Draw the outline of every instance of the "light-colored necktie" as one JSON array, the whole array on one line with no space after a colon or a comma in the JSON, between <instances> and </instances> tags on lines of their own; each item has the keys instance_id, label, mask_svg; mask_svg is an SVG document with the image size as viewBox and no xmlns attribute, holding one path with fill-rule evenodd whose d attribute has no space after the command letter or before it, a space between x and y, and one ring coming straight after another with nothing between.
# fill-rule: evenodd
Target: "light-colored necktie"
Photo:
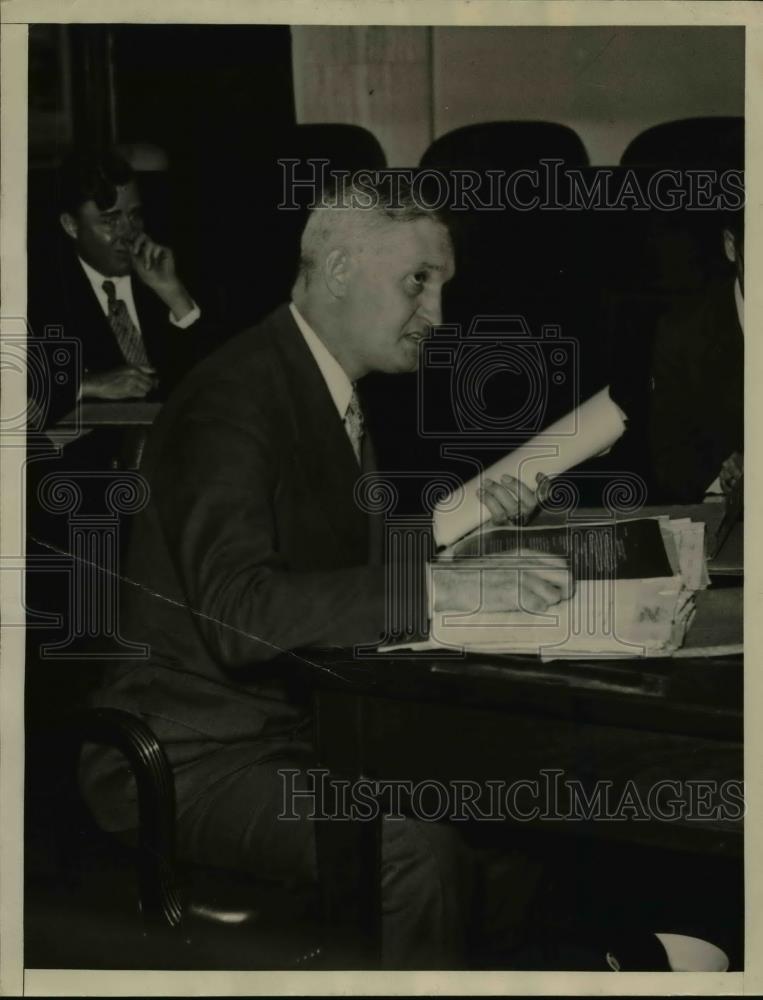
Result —
<instances>
[{"instance_id":1,"label":"light-colored necktie","mask_svg":"<svg viewBox=\"0 0 763 1000\"><path fill-rule=\"evenodd\" d=\"M359 464L361 463L361 446L364 433L364 419L356 389L353 386L353 392L344 417L344 422L347 433Z\"/></svg>"},{"instance_id":2,"label":"light-colored necktie","mask_svg":"<svg viewBox=\"0 0 763 1000\"><path fill-rule=\"evenodd\" d=\"M110 280L103 280L102 287L108 299L108 321L124 357L127 363L133 367L148 366L149 362L141 334L133 322L127 309L125 302L117 297L114 282Z\"/></svg>"}]
</instances>

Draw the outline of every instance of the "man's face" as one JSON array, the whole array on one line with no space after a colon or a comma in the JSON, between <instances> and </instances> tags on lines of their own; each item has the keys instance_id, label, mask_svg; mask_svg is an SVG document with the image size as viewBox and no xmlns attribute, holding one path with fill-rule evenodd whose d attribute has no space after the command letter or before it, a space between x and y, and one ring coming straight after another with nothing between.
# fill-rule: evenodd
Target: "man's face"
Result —
<instances>
[{"instance_id":1,"label":"man's face","mask_svg":"<svg viewBox=\"0 0 763 1000\"><path fill-rule=\"evenodd\" d=\"M441 224L426 217L409 222L390 222L368 236L368 244L353 257L343 319L358 374L376 371L395 373L414 371L418 367L420 343L429 335L431 328L442 323L441 302L442 287L454 274L453 249L447 229Z\"/></svg>"},{"instance_id":2,"label":"man's face","mask_svg":"<svg viewBox=\"0 0 763 1000\"><path fill-rule=\"evenodd\" d=\"M131 266L131 245L143 229L142 208L139 194L135 182L131 181L124 186L118 187L116 203L102 212L92 200L83 203L74 216L66 212L61 218L62 225L69 236L74 240L77 252L82 259L106 278L129 274Z\"/></svg>"}]
</instances>

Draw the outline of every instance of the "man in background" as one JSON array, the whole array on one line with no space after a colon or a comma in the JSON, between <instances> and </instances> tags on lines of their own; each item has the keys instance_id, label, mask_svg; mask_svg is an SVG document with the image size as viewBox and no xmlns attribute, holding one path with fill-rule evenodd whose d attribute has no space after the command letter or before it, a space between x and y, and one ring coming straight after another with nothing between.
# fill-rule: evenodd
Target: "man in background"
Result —
<instances>
[{"instance_id":1,"label":"man in background","mask_svg":"<svg viewBox=\"0 0 763 1000\"><path fill-rule=\"evenodd\" d=\"M46 427L56 422L83 399L119 400L143 399L152 393L161 399L184 372L203 355L205 344L201 311L179 276L172 250L155 242L144 228L141 198L132 168L115 152L75 152L64 162L58 177L58 238L41 240L33 233L28 296L28 315L33 336L44 338L48 328L61 328L64 337L78 340L80 369L68 371L64 384L52 377L42 389L48 398L35 400L45 411Z\"/></svg>"},{"instance_id":2,"label":"man in background","mask_svg":"<svg viewBox=\"0 0 763 1000\"><path fill-rule=\"evenodd\" d=\"M731 266L728 276L712 283L700 296L663 317L658 326L653 354L649 424L651 459L660 501L697 503L709 492L729 493L739 481L743 471L744 433L744 292L743 211L730 215L722 235L724 253Z\"/></svg>"}]
</instances>

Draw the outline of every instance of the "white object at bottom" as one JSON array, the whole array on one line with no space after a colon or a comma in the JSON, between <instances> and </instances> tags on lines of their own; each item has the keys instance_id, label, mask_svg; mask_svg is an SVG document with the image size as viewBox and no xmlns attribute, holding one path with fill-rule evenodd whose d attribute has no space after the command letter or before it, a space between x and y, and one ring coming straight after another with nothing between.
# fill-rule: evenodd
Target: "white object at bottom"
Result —
<instances>
[{"instance_id":1,"label":"white object at bottom","mask_svg":"<svg viewBox=\"0 0 763 1000\"><path fill-rule=\"evenodd\" d=\"M682 972L697 972L701 971L716 972L727 972L729 964L729 959L725 952L713 944L704 940L689 936L666 933L657 933L656 937L660 940L666 952L671 971Z\"/></svg>"}]
</instances>

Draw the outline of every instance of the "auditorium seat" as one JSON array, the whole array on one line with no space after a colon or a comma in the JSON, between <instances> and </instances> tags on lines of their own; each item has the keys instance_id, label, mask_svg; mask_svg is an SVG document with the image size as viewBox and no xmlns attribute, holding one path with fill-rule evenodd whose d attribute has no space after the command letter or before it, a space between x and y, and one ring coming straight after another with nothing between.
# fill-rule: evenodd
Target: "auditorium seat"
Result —
<instances>
[{"instance_id":1,"label":"auditorium seat","mask_svg":"<svg viewBox=\"0 0 763 1000\"><path fill-rule=\"evenodd\" d=\"M684 185L690 187L686 171L712 171L716 179L709 192L717 195L721 190L716 178L723 171L742 171L744 166L744 119L736 117L702 117L663 123L645 130L631 141L621 157L621 167L634 173L644 188L657 171L678 171ZM693 292L724 267L718 244L719 218L718 212L688 207L672 211L661 211L658 207L648 213L641 234L653 267L651 277L655 287L670 296Z\"/></svg>"},{"instance_id":2,"label":"auditorium seat","mask_svg":"<svg viewBox=\"0 0 763 1000\"><path fill-rule=\"evenodd\" d=\"M477 188L473 207L454 208L452 196L458 188L456 171L474 171L478 178L488 178L487 171L498 171L504 181L517 170L539 170L542 160L554 160L580 168L589 162L584 146L574 130L552 122L496 121L462 127L437 138L422 156L419 167L430 204L445 199L454 241L456 275L443 291L443 322L455 327L455 336L466 338L473 320L479 316L506 317L506 329L516 327L518 316L539 340L544 323L559 326L563 337L573 332L572 312L577 296L579 253L575 250L577 220L571 213L512 210L505 196L499 196L497 211L479 207L490 202L486 187ZM485 466L517 443L516 435L509 439L475 433L453 433L454 407L474 390L463 383L464 366L454 359L451 372L458 385L451 383L447 369L430 366L426 356L417 375L370 376L363 380L364 406L382 470L401 473L394 481L399 493L397 513L421 512L421 476L446 471L467 479L475 473L474 462ZM498 364L494 375L487 371L483 409L488 417L511 406L521 409L531 390L526 371L512 372ZM569 407L571 380L561 387L554 384L544 400L547 423ZM445 457L442 445L457 443L464 458ZM394 413L389 411L389 396L395 397ZM594 327L586 316L586 335ZM489 351L492 332L481 351ZM434 172L441 174L445 184L438 184ZM528 426L526 437L537 428Z\"/></svg>"},{"instance_id":3,"label":"auditorium seat","mask_svg":"<svg viewBox=\"0 0 763 1000\"><path fill-rule=\"evenodd\" d=\"M469 209L453 213L456 239L457 277L449 291L447 312L461 321L471 308L492 312L513 311L537 300L541 291L545 300L569 288L573 258L570 243L575 237L569 213L545 210L542 206L528 210L512 208L505 195L499 198L498 210ZM560 160L564 167L585 167L589 161L582 141L572 129L556 123L528 121L504 121L464 126L436 139L422 157L420 167L426 170L439 170L451 176L453 171L475 171L487 178L487 171L500 171L506 177L520 170L541 170L539 178L543 191L545 184L542 161ZM517 184L517 197L525 202L531 199L531 182ZM478 196L482 203L490 201L487 183Z\"/></svg>"},{"instance_id":4,"label":"auditorium seat","mask_svg":"<svg viewBox=\"0 0 763 1000\"><path fill-rule=\"evenodd\" d=\"M542 158L555 158L563 160L567 165L587 165L588 157L581 139L574 130L562 124L540 121L496 121L465 126L447 133L434 140L422 157L420 163L421 168L458 169L485 169L489 167L501 167L508 170L533 166Z\"/></svg>"},{"instance_id":5,"label":"auditorium seat","mask_svg":"<svg viewBox=\"0 0 763 1000\"><path fill-rule=\"evenodd\" d=\"M233 329L242 329L261 319L290 296L299 258L299 241L312 195L311 189L300 187L294 191L294 201L285 196L284 185L291 169L278 161L297 159L296 178L312 178L313 170L306 161L326 160L326 177L333 171L377 170L386 166L385 155L376 137L360 126L331 123L294 126L274 134L263 136L253 161L242 162L236 158L229 159L218 151L211 151L209 169L205 177L211 189L225 190L231 210L223 210L219 204L206 207L205 225L207 238L202 249L205 271L214 273L225 291L228 321ZM315 175L319 182L324 168L315 165ZM286 204L297 204L297 208L286 208Z\"/></svg>"},{"instance_id":6,"label":"auditorium seat","mask_svg":"<svg viewBox=\"0 0 763 1000\"><path fill-rule=\"evenodd\" d=\"M356 171L362 169L376 170L386 168L386 157L379 141L369 130L357 125L336 123L300 124L283 135L280 144L280 155L299 158L325 159L329 161L328 169Z\"/></svg>"},{"instance_id":7,"label":"auditorium seat","mask_svg":"<svg viewBox=\"0 0 763 1000\"><path fill-rule=\"evenodd\" d=\"M541 189L551 204L523 211L508 206L494 212L475 209L453 213L458 276L445 291L444 318L466 330L476 315L522 315L537 337L543 325L557 323L578 345L577 387L582 399L609 381L627 401L631 417L628 432L601 468L626 468L650 478L643 437L652 338L659 316L676 301L695 293L711 276L725 267L719 244L719 219L715 212L665 211L653 206L616 208L585 204L585 198L569 207L553 208L553 191ZM542 169L542 161L561 160L558 204L569 205L570 188L563 175L572 168L586 189L605 180L614 195L629 181L644 189L657 169L739 169L743 162L743 120L732 118L702 118L667 123L647 130L631 142L618 165L590 166L583 144L574 131L562 125L542 122L492 122L467 126L438 138L422 157L421 168L442 170L511 171ZM549 389L548 421L565 409L568 391ZM507 399L515 389L496 375L495 396Z\"/></svg>"},{"instance_id":8,"label":"auditorium seat","mask_svg":"<svg viewBox=\"0 0 763 1000\"><path fill-rule=\"evenodd\" d=\"M559 123L538 121L494 121L465 126L437 138L425 152L419 164L421 171L439 171L448 178L451 192L458 190L457 171L473 171L482 179L476 193L477 204L458 206L450 212L456 261L456 276L445 289L443 304L444 322L456 325L465 338L475 316L505 317L507 330L520 317L534 338L543 341L543 326L557 326L562 336L591 341L597 323L586 301L581 320L580 273L586 266L578 245L579 214L555 209L554 178L560 179L559 199L564 202L563 168L586 168L589 157L577 132ZM509 373L505 367L485 382L485 413L498 414L514 399L519 408L528 395L527 372ZM580 371L593 375L593 365L571 361L563 387L548 379L544 425L575 404L570 392ZM444 426L456 395L443 383L439 388L425 386L425 407L441 411ZM488 448L464 446L470 455L485 465L507 451L518 441L493 438ZM423 468L442 469L445 464L439 452L440 440L418 441L419 461ZM528 209L512 204L513 196L505 182L519 171L537 172L517 181L516 197L527 203L538 191L541 203ZM489 178L494 170L499 180L499 194L493 199ZM527 426L527 437L538 428ZM548 195L552 207L542 207Z\"/></svg>"},{"instance_id":9,"label":"auditorium seat","mask_svg":"<svg viewBox=\"0 0 763 1000\"><path fill-rule=\"evenodd\" d=\"M744 118L718 116L685 119L659 124L643 131L630 142L621 158L621 165L636 167L726 168L743 168L744 154Z\"/></svg>"},{"instance_id":10,"label":"auditorium seat","mask_svg":"<svg viewBox=\"0 0 763 1000\"><path fill-rule=\"evenodd\" d=\"M610 456L610 462L631 462L649 480L651 475L644 432L648 400L652 343L660 316L695 294L728 268L721 249L721 212L687 208L667 212L654 205L648 212L628 211L610 220L599 215L591 218L592 240L602 243L607 227L611 235L605 311L615 381L627 382L631 416L628 436ZM636 136L625 149L616 175L623 178L629 171L644 191L657 171L676 170L680 188L690 189L689 171L741 171L744 166L744 119L735 117L702 117L663 123L650 128ZM718 183L712 183L711 193L719 193Z\"/></svg>"}]
</instances>

